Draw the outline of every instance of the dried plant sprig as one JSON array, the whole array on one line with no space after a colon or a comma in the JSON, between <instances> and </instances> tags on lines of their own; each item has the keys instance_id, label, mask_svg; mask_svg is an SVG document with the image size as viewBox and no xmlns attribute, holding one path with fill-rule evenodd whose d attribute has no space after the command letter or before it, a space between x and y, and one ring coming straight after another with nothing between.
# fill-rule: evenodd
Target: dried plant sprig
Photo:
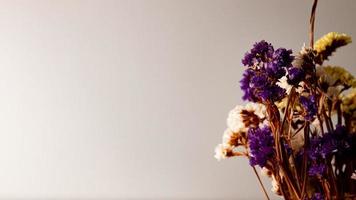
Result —
<instances>
[{"instance_id":1,"label":"dried plant sprig","mask_svg":"<svg viewBox=\"0 0 356 200\"><path fill-rule=\"evenodd\" d=\"M341 67L337 66L321 66L316 68L317 72L317 76L319 80L319 83L322 89L324 89L330 87L334 87L341 86L346 87L347 90L350 87L356 87L356 80L352 74L345 69Z\"/></svg>"},{"instance_id":2,"label":"dried plant sprig","mask_svg":"<svg viewBox=\"0 0 356 200\"><path fill-rule=\"evenodd\" d=\"M315 42L314 47L317 53L317 57L316 61L318 64L322 64L325 60L327 60L329 56L331 56L333 52L335 52L337 48L344 46L352 42L352 41L351 37L345 34L341 33L333 32L331 32L325 35Z\"/></svg>"},{"instance_id":3,"label":"dried plant sprig","mask_svg":"<svg viewBox=\"0 0 356 200\"><path fill-rule=\"evenodd\" d=\"M284 48L275 49L272 44L263 40L254 44L252 49L246 53L242 63L246 68L241 81L241 88L244 93L243 99L252 102L245 106L238 106L229 114L228 123L228 131L224 133L223 143L219 145L217 154L221 157L244 156L249 159L265 194L267 199L269 198L255 169L256 165L262 168L272 180L272 191L288 200L343 199L356 196L356 183L353 179L356 168L356 100L356 80L350 73L341 67L329 66L316 66L329 57L335 49L352 41L346 35L334 33L329 34L313 46L315 13L316 6L318 1L314 0L311 19L311 47L304 47L296 56L292 56L292 51ZM236 151L239 146L241 151Z\"/></svg>"}]
</instances>

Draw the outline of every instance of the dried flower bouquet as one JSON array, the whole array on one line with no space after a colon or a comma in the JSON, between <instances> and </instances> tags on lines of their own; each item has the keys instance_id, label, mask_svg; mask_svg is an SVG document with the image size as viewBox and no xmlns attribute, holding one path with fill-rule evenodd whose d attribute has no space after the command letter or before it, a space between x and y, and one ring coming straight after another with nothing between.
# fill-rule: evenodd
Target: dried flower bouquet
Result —
<instances>
[{"instance_id":1,"label":"dried flower bouquet","mask_svg":"<svg viewBox=\"0 0 356 200\"><path fill-rule=\"evenodd\" d=\"M246 67L240 84L244 94L243 99L249 101L245 106L236 106L229 114L227 121L228 127L223 135L223 142L215 148L215 157L220 160L228 157L241 156L247 157L261 185L267 200L269 197L254 166L260 166L261 172L272 179L272 191L288 200L301 199L356 199L356 79L342 67L334 66L325 66L324 61L329 59L333 52L338 48L351 43L351 38L345 34L333 32L327 34L314 43L314 28L315 12L318 0L314 0L310 22L310 46L301 48L303 49L293 57L292 51L284 48L275 49L271 44L263 40L254 44L252 49L244 55L241 63Z\"/></svg>"}]
</instances>

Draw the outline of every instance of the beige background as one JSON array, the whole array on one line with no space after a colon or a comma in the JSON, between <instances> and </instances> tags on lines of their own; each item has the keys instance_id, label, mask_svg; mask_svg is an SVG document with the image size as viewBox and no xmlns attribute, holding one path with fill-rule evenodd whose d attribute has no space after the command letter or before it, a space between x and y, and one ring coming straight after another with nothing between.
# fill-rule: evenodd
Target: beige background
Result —
<instances>
[{"instance_id":1,"label":"beige background","mask_svg":"<svg viewBox=\"0 0 356 200\"><path fill-rule=\"evenodd\" d=\"M307 39L307 24L312 0L183 0L51 1L0 1L0 198L67 199L71 198L174 199L263 199L255 178L245 159L235 159L219 162L213 158L213 148L220 142L228 111L241 101L241 94L238 84L242 71L240 59L256 40L266 39L275 45L299 50ZM356 2L352 0L321 0L318 9L316 31L317 36L333 31L345 32L356 38ZM339 50L331 62L345 66L355 74L356 43Z\"/></svg>"}]
</instances>

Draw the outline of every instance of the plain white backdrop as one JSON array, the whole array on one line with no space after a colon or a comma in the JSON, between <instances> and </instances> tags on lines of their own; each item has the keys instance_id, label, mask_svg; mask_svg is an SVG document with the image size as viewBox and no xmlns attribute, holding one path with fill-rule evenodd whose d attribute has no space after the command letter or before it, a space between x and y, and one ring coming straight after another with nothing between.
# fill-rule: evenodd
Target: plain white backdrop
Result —
<instances>
[{"instance_id":1,"label":"plain white backdrop","mask_svg":"<svg viewBox=\"0 0 356 200\"><path fill-rule=\"evenodd\" d=\"M132 0L102 1L76 0L12 1L0 1L0 199L47 199L130 199L263 199L257 181L246 159L234 159L218 162L213 157L215 145L220 142L228 111L242 102L238 82L242 76L241 58L254 42L264 39L279 47L292 48L296 53L308 39L308 21L312 0ZM319 2L316 23L316 38L330 31L344 32L356 38L356 2L352 0L323 0ZM343 66L355 73L356 42L337 51L330 63ZM266 180L267 189L270 183Z\"/></svg>"}]
</instances>

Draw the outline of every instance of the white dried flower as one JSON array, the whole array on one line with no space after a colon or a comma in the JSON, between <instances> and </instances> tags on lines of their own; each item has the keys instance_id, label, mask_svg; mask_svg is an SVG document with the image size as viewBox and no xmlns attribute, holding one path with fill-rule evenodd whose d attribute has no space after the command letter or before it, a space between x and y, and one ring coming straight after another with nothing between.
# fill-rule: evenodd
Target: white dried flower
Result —
<instances>
[{"instance_id":1,"label":"white dried flower","mask_svg":"<svg viewBox=\"0 0 356 200\"><path fill-rule=\"evenodd\" d=\"M355 172L352 174L351 179L352 179L356 180L356 169Z\"/></svg>"},{"instance_id":2,"label":"white dried flower","mask_svg":"<svg viewBox=\"0 0 356 200\"><path fill-rule=\"evenodd\" d=\"M228 146L223 144L220 144L216 146L215 151L215 155L214 157L218 160L226 159L228 156L227 157L229 150L230 152L231 147Z\"/></svg>"},{"instance_id":3,"label":"white dried flower","mask_svg":"<svg viewBox=\"0 0 356 200\"><path fill-rule=\"evenodd\" d=\"M228 128L224 131L223 138L223 144L227 146L236 146L239 138L240 138L240 137L239 133L235 133L231 131L232 130Z\"/></svg>"},{"instance_id":4,"label":"white dried flower","mask_svg":"<svg viewBox=\"0 0 356 200\"><path fill-rule=\"evenodd\" d=\"M276 177L272 176L272 186L271 191L276 194L280 194L280 188L279 184L275 178Z\"/></svg>"},{"instance_id":5,"label":"white dried flower","mask_svg":"<svg viewBox=\"0 0 356 200\"><path fill-rule=\"evenodd\" d=\"M263 104L255 103L247 103L244 110L246 110L250 112L252 112L256 115L261 119L265 118L266 116L266 109L264 105Z\"/></svg>"},{"instance_id":6,"label":"white dried flower","mask_svg":"<svg viewBox=\"0 0 356 200\"><path fill-rule=\"evenodd\" d=\"M266 120L266 109L264 105L256 103L249 103L244 106L240 106L240 105L236 106L233 110L230 111L227 121L227 126L235 133L247 132L248 128L252 126L257 127Z\"/></svg>"},{"instance_id":7,"label":"white dried flower","mask_svg":"<svg viewBox=\"0 0 356 200\"><path fill-rule=\"evenodd\" d=\"M292 84L291 86L287 81L287 77L285 76L283 76L283 77L279 79L279 80L276 84L280 87L286 90L287 95L289 95L292 88Z\"/></svg>"},{"instance_id":8,"label":"white dried flower","mask_svg":"<svg viewBox=\"0 0 356 200\"><path fill-rule=\"evenodd\" d=\"M303 148L304 144L304 130L303 128L300 132L293 137L291 139L291 148L296 151L298 151Z\"/></svg>"},{"instance_id":9,"label":"white dried flower","mask_svg":"<svg viewBox=\"0 0 356 200\"><path fill-rule=\"evenodd\" d=\"M301 81L303 82L300 82L298 87L296 88L296 92L300 94L303 92L305 84L305 82Z\"/></svg>"},{"instance_id":10,"label":"white dried flower","mask_svg":"<svg viewBox=\"0 0 356 200\"><path fill-rule=\"evenodd\" d=\"M289 84L287 80L288 80L286 76L283 76L283 77L279 79L279 80L276 84L280 87L286 90L286 94L289 95L293 86ZM306 84L304 82L300 82L298 87L296 87L295 91L300 94L305 89L302 87Z\"/></svg>"},{"instance_id":11,"label":"white dried flower","mask_svg":"<svg viewBox=\"0 0 356 200\"><path fill-rule=\"evenodd\" d=\"M271 170L267 169L266 167L262 167L261 170L261 174L264 176L270 177L272 174Z\"/></svg>"},{"instance_id":12,"label":"white dried flower","mask_svg":"<svg viewBox=\"0 0 356 200\"><path fill-rule=\"evenodd\" d=\"M244 107L239 105L238 105L232 110L231 110L227 119L227 125L232 131L237 133L238 132L245 132L246 130L246 128L242 120L242 118L241 113Z\"/></svg>"},{"instance_id":13,"label":"white dried flower","mask_svg":"<svg viewBox=\"0 0 356 200\"><path fill-rule=\"evenodd\" d=\"M311 124L312 126L316 128L320 128L320 122L318 118L317 118L314 120L313 121Z\"/></svg>"}]
</instances>

